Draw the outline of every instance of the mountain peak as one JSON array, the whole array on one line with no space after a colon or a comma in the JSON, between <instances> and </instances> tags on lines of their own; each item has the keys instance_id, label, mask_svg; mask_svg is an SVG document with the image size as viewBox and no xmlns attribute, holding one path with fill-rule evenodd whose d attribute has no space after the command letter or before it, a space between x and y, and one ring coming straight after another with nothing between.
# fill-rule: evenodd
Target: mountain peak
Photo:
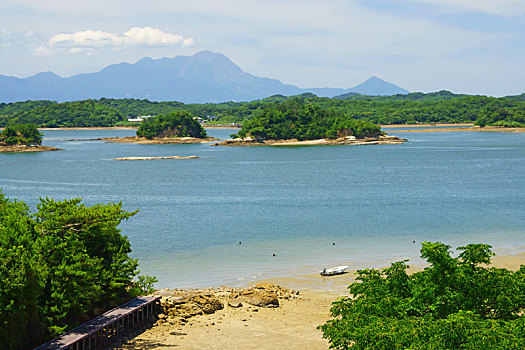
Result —
<instances>
[{"instance_id":1,"label":"mountain peak","mask_svg":"<svg viewBox=\"0 0 525 350\"><path fill-rule=\"evenodd\" d=\"M320 89L302 89L293 85L284 85L280 80L258 77L245 72L225 55L207 50L196 52L193 56L180 56L156 59L145 57L132 64L124 63L110 65L95 73L78 74L67 78L62 78L51 72L40 73L32 77L23 79L0 76L0 101L12 102L30 99L47 99L61 101L66 101L105 97L118 98L147 98L154 101L178 101L186 103L211 103L229 101L249 101L268 97L277 94L288 96L311 92L319 96L330 97L350 92L364 93L370 95L389 95L407 92L407 91L376 77L371 77L363 83L351 89L332 88Z\"/></svg>"},{"instance_id":2,"label":"mountain peak","mask_svg":"<svg viewBox=\"0 0 525 350\"><path fill-rule=\"evenodd\" d=\"M354 87L346 90L349 92L354 92L367 95L384 95L407 94L408 91L400 87L389 82L379 78L375 76L372 76L364 82Z\"/></svg>"},{"instance_id":3,"label":"mountain peak","mask_svg":"<svg viewBox=\"0 0 525 350\"><path fill-rule=\"evenodd\" d=\"M226 56L220 53L216 53L208 50L202 50L193 55L191 58L192 61L202 62L206 62L212 65L224 65L238 68L240 69L237 65Z\"/></svg>"},{"instance_id":4,"label":"mountain peak","mask_svg":"<svg viewBox=\"0 0 525 350\"><path fill-rule=\"evenodd\" d=\"M51 71L48 71L44 72L40 72L28 78L30 79L37 78L41 79L46 78L54 79L55 78L60 78L60 76L55 73Z\"/></svg>"}]
</instances>

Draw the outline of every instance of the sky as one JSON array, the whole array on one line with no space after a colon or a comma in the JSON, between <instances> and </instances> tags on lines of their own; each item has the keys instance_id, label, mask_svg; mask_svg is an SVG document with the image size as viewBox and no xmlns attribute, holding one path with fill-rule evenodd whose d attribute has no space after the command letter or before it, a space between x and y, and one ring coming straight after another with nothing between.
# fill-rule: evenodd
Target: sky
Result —
<instances>
[{"instance_id":1,"label":"sky","mask_svg":"<svg viewBox=\"0 0 525 350\"><path fill-rule=\"evenodd\" d=\"M65 77L80 73L95 72L110 64L124 62L133 63L146 56L156 58L192 55L201 50L209 50L225 54L245 71L254 75L273 78L302 87L352 87L374 75L409 90L426 92L444 90L463 93L497 96L525 93L525 0L245 0L184 0L83 0L0 0L0 74L26 78L42 71L51 71Z\"/></svg>"}]
</instances>

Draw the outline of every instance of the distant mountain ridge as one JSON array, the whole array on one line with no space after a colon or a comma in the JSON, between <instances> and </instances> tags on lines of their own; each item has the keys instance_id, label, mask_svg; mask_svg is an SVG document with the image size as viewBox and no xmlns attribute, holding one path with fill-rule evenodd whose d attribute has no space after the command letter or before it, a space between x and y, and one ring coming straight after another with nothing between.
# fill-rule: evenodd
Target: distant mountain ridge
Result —
<instances>
[{"instance_id":1,"label":"distant mountain ridge","mask_svg":"<svg viewBox=\"0 0 525 350\"><path fill-rule=\"evenodd\" d=\"M152 59L148 57L142 59L133 64L125 63L110 65L95 73L85 73L63 78L52 72L43 72L24 79L0 75L0 102L13 102L29 100L45 100L70 101L105 97L110 98L130 98L147 99L155 101L178 101L186 103L214 103L228 101L247 101L259 99L278 94L289 96L310 92L322 97L331 97L354 92L369 95L384 95L407 94L408 91L376 77L372 77L361 84L349 89L335 88L301 88L283 83L276 79L258 77L245 72L225 55L208 51L201 51L192 56L178 56L171 58Z\"/></svg>"}]
</instances>

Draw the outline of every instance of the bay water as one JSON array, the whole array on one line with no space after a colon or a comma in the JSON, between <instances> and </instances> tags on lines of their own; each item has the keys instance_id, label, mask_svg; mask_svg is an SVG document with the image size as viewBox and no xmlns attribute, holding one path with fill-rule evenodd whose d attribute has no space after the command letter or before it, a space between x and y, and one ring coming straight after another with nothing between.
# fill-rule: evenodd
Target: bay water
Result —
<instances>
[{"instance_id":1,"label":"bay water","mask_svg":"<svg viewBox=\"0 0 525 350\"><path fill-rule=\"evenodd\" d=\"M214 147L207 144L165 145L110 144L103 141L71 141L67 140L133 135L135 130L44 130L44 144L65 149L58 152L0 154L0 187L8 197L23 200L35 209L40 197L60 199L81 197L87 205L121 201L126 210L140 209L137 215L119 226L132 243L132 257L139 257L141 273L158 276L156 287L182 288L245 284L260 278L315 273L323 268L344 264L352 269L384 266L393 261L407 258L417 261L421 241L441 241L454 247L475 242L490 243L500 254L513 254L525 250L525 134L482 132L398 133L393 128L390 133L411 140L403 145L281 147ZM114 161L116 157L198 155L202 159L188 160ZM236 130L208 129L209 135L225 139Z\"/></svg>"}]
</instances>

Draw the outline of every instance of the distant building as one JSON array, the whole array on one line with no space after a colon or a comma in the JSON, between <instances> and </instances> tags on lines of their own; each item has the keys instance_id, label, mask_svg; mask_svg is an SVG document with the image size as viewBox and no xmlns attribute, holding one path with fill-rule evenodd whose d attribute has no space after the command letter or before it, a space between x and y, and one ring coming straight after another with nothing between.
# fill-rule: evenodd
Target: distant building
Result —
<instances>
[{"instance_id":1,"label":"distant building","mask_svg":"<svg viewBox=\"0 0 525 350\"><path fill-rule=\"evenodd\" d=\"M140 116L136 118L128 117L127 121L130 122L142 122L147 119L152 117L154 116L148 115L146 116Z\"/></svg>"}]
</instances>

